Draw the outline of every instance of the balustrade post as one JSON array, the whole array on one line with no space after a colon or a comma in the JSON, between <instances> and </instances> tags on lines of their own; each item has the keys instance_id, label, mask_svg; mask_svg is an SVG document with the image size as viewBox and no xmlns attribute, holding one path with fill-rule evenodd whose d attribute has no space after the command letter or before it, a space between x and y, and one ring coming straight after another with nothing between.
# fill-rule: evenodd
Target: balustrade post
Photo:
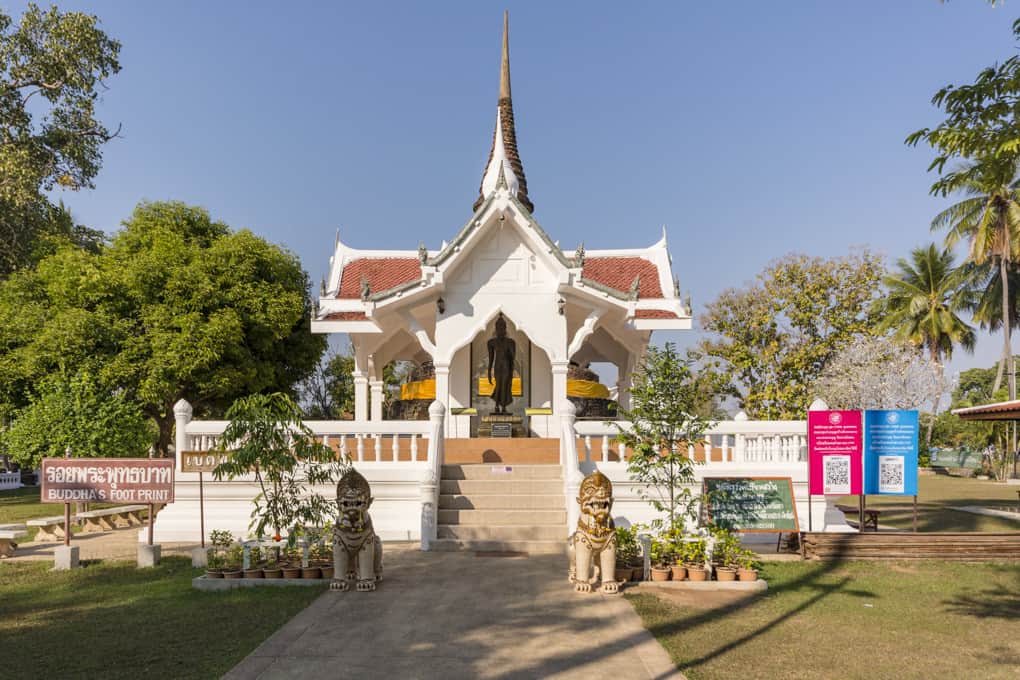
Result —
<instances>
[{"instance_id":1,"label":"balustrade post","mask_svg":"<svg viewBox=\"0 0 1020 680\"><path fill-rule=\"evenodd\" d=\"M442 402L436 400L429 407L430 423L426 471L420 487L421 513L421 551L430 551L432 541L437 540L437 520L442 466L444 457L444 432L446 408Z\"/></svg>"},{"instance_id":2,"label":"balustrade post","mask_svg":"<svg viewBox=\"0 0 1020 680\"><path fill-rule=\"evenodd\" d=\"M575 427L576 415L576 408L572 402L565 398L560 402L561 440L560 446L561 454L561 462L564 472L565 493L568 511L568 535L572 532L579 518L579 509L576 502L582 477L578 464L577 445L577 435Z\"/></svg>"},{"instance_id":3,"label":"balustrade post","mask_svg":"<svg viewBox=\"0 0 1020 680\"><path fill-rule=\"evenodd\" d=\"M173 409L175 421L175 451L177 471L180 474L181 468L182 452L188 449L188 444L187 425L191 422L193 414L193 409L189 402L182 398L176 402Z\"/></svg>"}]
</instances>

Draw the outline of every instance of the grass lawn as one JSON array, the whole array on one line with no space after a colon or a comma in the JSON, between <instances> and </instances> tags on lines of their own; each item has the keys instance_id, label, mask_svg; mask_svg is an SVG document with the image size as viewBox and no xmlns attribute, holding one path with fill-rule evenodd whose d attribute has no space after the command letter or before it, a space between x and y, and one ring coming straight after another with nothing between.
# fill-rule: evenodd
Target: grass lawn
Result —
<instances>
[{"instance_id":1,"label":"grass lawn","mask_svg":"<svg viewBox=\"0 0 1020 680\"><path fill-rule=\"evenodd\" d=\"M52 572L49 562L0 563L0 677L213 678L221 676L279 627L315 599L325 588L310 587L237 589L225 592L201 592L192 590L190 580L199 573L186 558L167 557L154 569L137 569L132 562L94 562L73 572Z\"/></svg>"},{"instance_id":2,"label":"grass lawn","mask_svg":"<svg viewBox=\"0 0 1020 680\"><path fill-rule=\"evenodd\" d=\"M949 508L972 505L990 507L1001 506L1017 507L1017 496L1020 486L1008 485L992 481L936 475L918 477L918 531L967 531L990 532L1020 531L1020 514L1017 521L956 511ZM867 506L882 510L879 524L908 530L912 528L912 497L868 495ZM857 507L858 501L856 495L838 498L839 503ZM850 519L856 520L856 516L851 514Z\"/></svg>"},{"instance_id":3,"label":"grass lawn","mask_svg":"<svg viewBox=\"0 0 1020 680\"><path fill-rule=\"evenodd\" d=\"M968 564L930 561L922 562L773 562L764 567L770 591L756 599L718 609L679 607L650 594L627 594L647 626L691 680L718 678L1016 678L1020 669L1020 564Z\"/></svg>"}]
</instances>

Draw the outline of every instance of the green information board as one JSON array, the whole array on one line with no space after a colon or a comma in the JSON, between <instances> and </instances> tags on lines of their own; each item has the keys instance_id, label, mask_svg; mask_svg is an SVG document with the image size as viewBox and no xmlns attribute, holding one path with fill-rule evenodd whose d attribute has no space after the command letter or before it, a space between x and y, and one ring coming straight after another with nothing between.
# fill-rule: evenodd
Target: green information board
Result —
<instances>
[{"instance_id":1,"label":"green information board","mask_svg":"<svg viewBox=\"0 0 1020 680\"><path fill-rule=\"evenodd\" d=\"M746 532L798 532L799 528L794 497L792 479L788 477L713 477L703 479L702 509L706 523L733 531Z\"/></svg>"}]
</instances>

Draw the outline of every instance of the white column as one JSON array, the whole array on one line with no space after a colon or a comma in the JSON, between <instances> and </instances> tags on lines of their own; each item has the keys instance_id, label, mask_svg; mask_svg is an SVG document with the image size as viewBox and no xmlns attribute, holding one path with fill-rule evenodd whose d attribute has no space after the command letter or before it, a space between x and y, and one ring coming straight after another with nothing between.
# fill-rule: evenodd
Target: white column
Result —
<instances>
[{"instance_id":1,"label":"white column","mask_svg":"<svg viewBox=\"0 0 1020 680\"><path fill-rule=\"evenodd\" d=\"M355 404L355 421L362 421L368 420L368 410L369 406L368 391L368 380L364 372L355 370L352 374L354 388Z\"/></svg>"},{"instance_id":2,"label":"white column","mask_svg":"<svg viewBox=\"0 0 1020 680\"><path fill-rule=\"evenodd\" d=\"M450 393L450 387L449 380L450 368L449 363L439 363L434 363L435 374L436 394L435 399L442 405L444 414L449 409ZM444 433L449 436L450 419L444 417Z\"/></svg>"},{"instance_id":3,"label":"white column","mask_svg":"<svg viewBox=\"0 0 1020 680\"><path fill-rule=\"evenodd\" d=\"M373 379L368 382L370 390L371 400L371 421L381 421L383 418L383 405L384 399L383 388L384 384L382 380L377 380Z\"/></svg>"},{"instance_id":4,"label":"white column","mask_svg":"<svg viewBox=\"0 0 1020 680\"><path fill-rule=\"evenodd\" d=\"M193 413L193 409L189 402L181 398L174 406L173 410L175 419L175 452L177 472L180 473L181 469L182 452L188 449L188 441L186 429L187 424L192 420Z\"/></svg>"},{"instance_id":5,"label":"white column","mask_svg":"<svg viewBox=\"0 0 1020 680\"><path fill-rule=\"evenodd\" d=\"M558 408L568 401L567 396L567 380L568 362L564 361L551 361L552 381L552 403Z\"/></svg>"},{"instance_id":6,"label":"white column","mask_svg":"<svg viewBox=\"0 0 1020 680\"><path fill-rule=\"evenodd\" d=\"M430 551L432 541L437 540L437 518L440 480L444 453L444 437L443 432L446 408L437 399L429 407L430 424L427 459L428 465L420 487L421 511L421 551Z\"/></svg>"}]
</instances>

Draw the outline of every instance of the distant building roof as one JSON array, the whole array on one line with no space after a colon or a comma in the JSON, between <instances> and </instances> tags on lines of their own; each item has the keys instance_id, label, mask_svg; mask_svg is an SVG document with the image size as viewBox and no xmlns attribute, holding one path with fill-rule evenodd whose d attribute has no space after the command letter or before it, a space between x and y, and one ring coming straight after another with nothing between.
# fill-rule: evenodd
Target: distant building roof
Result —
<instances>
[{"instance_id":1,"label":"distant building roof","mask_svg":"<svg viewBox=\"0 0 1020 680\"><path fill-rule=\"evenodd\" d=\"M951 412L964 420L1020 420L1020 400L1014 400L978 406L956 409Z\"/></svg>"}]
</instances>

